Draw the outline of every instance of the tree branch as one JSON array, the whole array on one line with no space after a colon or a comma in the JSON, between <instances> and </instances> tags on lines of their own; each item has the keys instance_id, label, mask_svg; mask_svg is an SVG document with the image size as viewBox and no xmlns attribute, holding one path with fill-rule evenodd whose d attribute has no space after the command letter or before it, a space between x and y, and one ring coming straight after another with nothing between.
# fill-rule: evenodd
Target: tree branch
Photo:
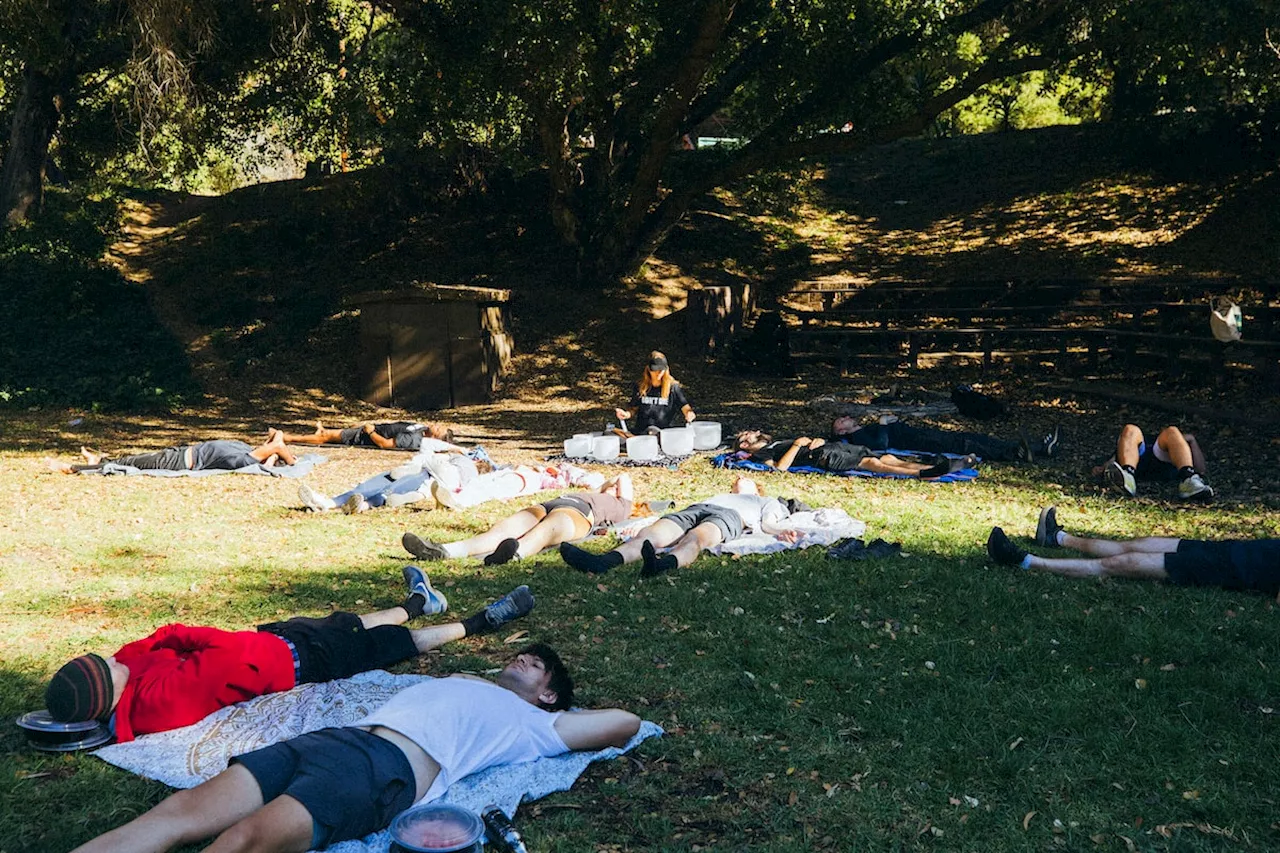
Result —
<instances>
[{"instance_id":1,"label":"tree branch","mask_svg":"<svg viewBox=\"0 0 1280 853\"><path fill-rule=\"evenodd\" d=\"M658 191L660 173L678 133L682 117L686 115L697 89L713 59L736 4L736 0L707 0L695 37L665 95L647 136L648 146L641 154L636 172L631 182L631 191L624 206L623 221L629 225L640 223Z\"/></svg>"}]
</instances>

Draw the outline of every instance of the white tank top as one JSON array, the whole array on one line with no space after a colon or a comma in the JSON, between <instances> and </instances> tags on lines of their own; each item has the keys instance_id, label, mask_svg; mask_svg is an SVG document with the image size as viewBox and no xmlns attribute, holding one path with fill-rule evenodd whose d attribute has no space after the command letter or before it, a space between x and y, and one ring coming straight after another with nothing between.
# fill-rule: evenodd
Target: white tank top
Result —
<instances>
[{"instance_id":1,"label":"white tank top","mask_svg":"<svg viewBox=\"0 0 1280 853\"><path fill-rule=\"evenodd\" d=\"M507 689L490 682L460 677L432 678L401 691L373 713L351 724L356 727L381 726L397 731L414 742L440 765L440 772L422 799L429 801L441 796L452 782L477 771L501 764L521 763L569 752L568 748L554 728L559 713L546 711L526 701Z\"/></svg>"}]
</instances>

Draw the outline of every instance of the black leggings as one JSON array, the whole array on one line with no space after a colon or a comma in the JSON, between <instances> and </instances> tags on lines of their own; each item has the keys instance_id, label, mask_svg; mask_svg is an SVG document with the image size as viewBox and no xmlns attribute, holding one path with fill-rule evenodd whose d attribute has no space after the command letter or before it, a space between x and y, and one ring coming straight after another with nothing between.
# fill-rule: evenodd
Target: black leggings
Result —
<instances>
[{"instance_id":1,"label":"black leggings","mask_svg":"<svg viewBox=\"0 0 1280 853\"><path fill-rule=\"evenodd\" d=\"M300 674L299 683L317 683L347 677L374 669L382 669L416 656L418 652L409 630L399 625L378 626L366 629L356 614L339 611L323 618L295 617L288 620L259 626L257 630L274 634L290 641L298 652Z\"/></svg>"},{"instance_id":2,"label":"black leggings","mask_svg":"<svg viewBox=\"0 0 1280 853\"><path fill-rule=\"evenodd\" d=\"M929 428L914 427L895 422L887 425L876 424L862 427L855 432L837 437L840 441L861 445L874 450L882 451L887 449L910 450L933 453L947 453L959 455L975 454L989 461L1014 461L1018 459L1019 445L1015 442L1002 440L985 434L949 431Z\"/></svg>"}]
</instances>

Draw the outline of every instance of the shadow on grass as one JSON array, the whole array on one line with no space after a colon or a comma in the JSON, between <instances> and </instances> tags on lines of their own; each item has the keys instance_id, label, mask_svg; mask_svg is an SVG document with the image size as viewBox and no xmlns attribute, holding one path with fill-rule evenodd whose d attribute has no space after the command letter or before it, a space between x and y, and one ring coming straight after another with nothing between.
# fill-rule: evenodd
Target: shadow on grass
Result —
<instances>
[{"instance_id":1,"label":"shadow on grass","mask_svg":"<svg viewBox=\"0 0 1280 853\"><path fill-rule=\"evenodd\" d=\"M180 401L199 396L181 347L157 318L144 290L101 261L115 209L113 201L97 202L53 192L46 214L32 228L0 233L0 315L0 407L67 406L111 410L167 410Z\"/></svg>"}]
</instances>

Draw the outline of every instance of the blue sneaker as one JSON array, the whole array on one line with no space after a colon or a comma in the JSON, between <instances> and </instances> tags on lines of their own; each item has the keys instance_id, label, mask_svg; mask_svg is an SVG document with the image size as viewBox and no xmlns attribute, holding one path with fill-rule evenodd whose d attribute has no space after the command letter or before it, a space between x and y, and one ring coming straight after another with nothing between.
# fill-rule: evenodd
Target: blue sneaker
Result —
<instances>
[{"instance_id":1,"label":"blue sneaker","mask_svg":"<svg viewBox=\"0 0 1280 853\"><path fill-rule=\"evenodd\" d=\"M488 605L484 609L484 615L491 628L495 629L509 622L526 615L533 609L535 602L534 596L527 585L521 585L505 596Z\"/></svg>"},{"instance_id":2,"label":"blue sneaker","mask_svg":"<svg viewBox=\"0 0 1280 853\"><path fill-rule=\"evenodd\" d=\"M409 595L421 595L425 600L423 611L424 615L433 615L445 612L448 608L447 598L432 586L425 571L413 564L408 564L401 570L408 589Z\"/></svg>"}]
</instances>

